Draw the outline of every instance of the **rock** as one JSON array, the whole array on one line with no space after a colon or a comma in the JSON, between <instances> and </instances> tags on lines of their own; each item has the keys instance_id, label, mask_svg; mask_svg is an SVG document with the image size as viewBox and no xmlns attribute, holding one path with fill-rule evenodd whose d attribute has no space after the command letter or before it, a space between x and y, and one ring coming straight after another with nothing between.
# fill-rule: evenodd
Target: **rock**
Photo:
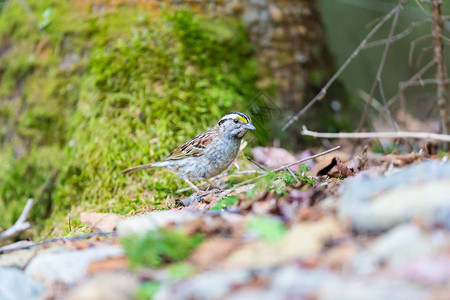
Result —
<instances>
[{"instance_id":1,"label":"rock","mask_svg":"<svg viewBox=\"0 0 450 300\"><path fill-rule=\"evenodd\" d=\"M291 266L286 266L275 272L270 282L269 291L275 291L279 295L273 299L302 299L306 298L323 299L369 299L373 300L380 299L424 299L425 291L406 282L393 280L380 277L368 278L362 277L342 276L342 274L337 274L324 270L306 270Z\"/></svg>"},{"instance_id":2,"label":"rock","mask_svg":"<svg viewBox=\"0 0 450 300\"><path fill-rule=\"evenodd\" d=\"M406 263L410 263L415 259L422 257L432 257L450 246L450 239L442 237L440 233L427 234L423 232L418 228L410 224L406 224L397 227L382 235L373 242L366 251L361 252L351 261L354 268L358 273L363 274L372 273L377 271L381 263L385 264L394 269L398 266Z\"/></svg>"},{"instance_id":3,"label":"rock","mask_svg":"<svg viewBox=\"0 0 450 300\"><path fill-rule=\"evenodd\" d=\"M198 214L189 211L183 210L168 210L164 211L154 211L148 214L140 216L130 218L120 221L117 228L119 236L120 237L126 236L132 234L140 234L157 229L161 227L164 227L170 224L180 225L188 222L198 217Z\"/></svg>"},{"instance_id":4,"label":"rock","mask_svg":"<svg viewBox=\"0 0 450 300\"><path fill-rule=\"evenodd\" d=\"M213 271L200 274L161 288L153 297L154 300L164 300L169 299L173 300L192 299L196 299L200 300L205 299L223 299L235 286L248 284L252 276L250 270L230 270L228 271Z\"/></svg>"},{"instance_id":5,"label":"rock","mask_svg":"<svg viewBox=\"0 0 450 300\"><path fill-rule=\"evenodd\" d=\"M350 220L354 229L360 232L383 231L415 218L419 219L428 225L443 225L450 229L450 163L441 163L433 161L420 162L400 169L392 175L373 178L365 176L357 176L346 185L339 201L338 212L342 221Z\"/></svg>"},{"instance_id":6,"label":"rock","mask_svg":"<svg viewBox=\"0 0 450 300\"><path fill-rule=\"evenodd\" d=\"M0 248L0 253L7 252L0 255L0 266L7 266L14 267L22 269L28 262L37 252L38 250L37 248L25 249L16 250L12 251L13 249L30 246L36 244L35 242L27 241L21 241L14 243Z\"/></svg>"},{"instance_id":7,"label":"rock","mask_svg":"<svg viewBox=\"0 0 450 300\"><path fill-rule=\"evenodd\" d=\"M121 300L134 299L134 292L139 283L138 279L127 273L107 273L103 274L99 274L95 276L87 281L82 283L70 291L67 296L66 300L77 300L81 299L86 300L101 300L105 299L112 300Z\"/></svg>"},{"instance_id":8,"label":"rock","mask_svg":"<svg viewBox=\"0 0 450 300\"><path fill-rule=\"evenodd\" d=\"M396 275L406 279L415 281L421 284L426 284L432 286L439 286L446 287L450 281L450 255L445 256L441 255L436 257L429 257L416 259L412 261L406 262L400 266L396 266L392 271Z\"/></svg>"},{"instance_id":9,"label":"rock","mask_svg":"<svg viewBox=\"0 0 450 300\"><path fill-rule=\"evenodd\" d=\"M325 300L344 299L369 299L373 300L396 299L426 299L430 292L405 281L381 277L366 277L344 276L340 273L335 273L325 270L303 269L291 264L278 267L246 270L212 271L205 272L178 282L173 282L161 287L153 299L225 299L242 300L297 299L321 299Z\"/></svg>"},{"instance_id":10,"label":"rock","mask_svg":"<svg viewBox=\"0 0 450 300\"><path fill-rule=\"evenodd\" d=\"M270 266L274 266L289 262L300 257L307 257L316 254L321 250L326 239L339 233L339 226L334 219L329 218L316 222L306 222L294 225L283 237L276 241L259 240L248 243L230 255L230 257L225 261L224 265L230 267L237 267L258 268Z\"/></svg>"},{"instance_id":11,"label":"rock","mask_svg":"<svg viewBox=\"0 0 450 300\"><path fill-rule=\"evenodd\" d=\"M64 250L57 252L46 252L39 255L31 261L25 270L26 274L44 282L53 282L60 281L68 284L72 284L76 282L86 274L89 264L94 261L105 259L111 257L116 257L124 255L122 248L117 246L101 246L84 250L72 251Z\"/></svg>"},{"instance_id":12,"label":"rock","mask_svg":"<svg viewBox=\"0 0 450 300\"><path fill-rule=\"evenodd\" d=\"M34 299L38 299L44 291L45 287L40 283L36 281L28 276L22 271L18 269L14 268L4 267L0 267L0 300Z\"/></svg>"}]
</instances>

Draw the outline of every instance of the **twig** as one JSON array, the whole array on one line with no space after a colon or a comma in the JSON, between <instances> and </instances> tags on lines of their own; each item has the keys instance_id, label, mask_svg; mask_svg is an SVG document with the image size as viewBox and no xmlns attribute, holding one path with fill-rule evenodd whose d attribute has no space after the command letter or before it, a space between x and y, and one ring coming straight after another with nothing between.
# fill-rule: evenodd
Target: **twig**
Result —
<instances>
[{"instance_id":1,"label":"twig","mask_svg":"<svg viewBox=\"0 0 450 300\"><path fill-rule=\"evenodd\" d=\"M374 27L363 40L350 56L338 70L315 97L301 110L294 116L289 119L287 123L283 126L282 130L285 131L289 127L314 104L324 98L326 94L328 89L336 80L346 68L353 60L365 46L371 37L379 30L381 26L389 20L396 12L398 8L398 5L394 8L377 23Z\"/></svg>"},{"instance_id":2,"label":"twig","mask_svg":"<svg viewBox=\"0 0 450 300\"><path fill-rule=\"evenodd\" d=\"M230 176L236 175L251 174L259 174L264 173L263 171L253 170L246 170L242 171L238 171L238 172L222 174L212 178L209 180L215 180ZM180 193L188 191L194 189L191 187L185 187L187 188L183 188L176 191L176 193ZM198 184L197 187L205 186L209 184L205 182L202 183Z\"/></svg>"},{"instance_id":3,"label":"twig","mask_svg":"<svg viewBox=\"0 0 450 300\"><path fill-rule=\"evenodd\" d=\"M410 43L410 46L408 58L408 64L411 65L413 64L413 56L416 45L419 41L426 39L431 37L433 35L428 34L420 37L414 40ZM424 51L422 48L421 53L419 56L420 57Z\"/></svg>"},{"instance_id":4,"label":"twig","mask_svg":"<svg viewBox=\"0 0 450 300\"><path fill-rule=\"evenodd\" d=\"M296 175L294 173L291 168L287 168L287 169L291 175L295 180L298 185L300 182Z\"/></svg>"},{"instance_id":5,"label":"twig","mask_svg":"<svg viewBox=\"0 0 450 300\"><path fill-rule=\"evenodd\" d=\"M392 138L402 138L425 139L431 139L441 141L450 141L450 135L424 132L409 132L405 131L389 132L371 132L349 133L342 132L338 133L325 133L310 131L304 126L300 134L320 138L342 138L353 139Z\"/></svg>"},{"instance_id":6,"label":"twig","mask_svg":"<svg viewBox=\"0 0 450 300\"><path fill-rule=\"evenodd\" d=\"M270 174L272 174L270 172L266 172L263 174L258 176L244 181L240 183L235 185L231 188L220 193L220 194L219 198L214 201L213 201L207 206L206 206L205 210L207 210L211 207L212 207L221 199L230 193L238 188ZM322 156L337 150L340 149L340 145L335 147L327 150L317 154L304 158L292 163L290 163L269 171L275 172L283 170L288 168L294 165L297 165L301 163L306 161L311 160L317 157ZM212 192L211 190L210 192L206 194L206 195Z\"/></svg>"},{"instance_id":7,"label":"twig","mask_svg":"<svg viewBox=\"0 0 450 300\"><path fill-rule=\"evenodd\" d=\"M32 207L33 203L33 199L29 198L21 214L18 219L13 226L6 230L0 233L0 241L3 240L7 239L29 228L32 225L28 222L26 222L26 219Z\"/></svg>"},{"instance_id":8,"label":"twig","mask_svg":"<svg viewBox=\"0 0 450 300\"><path fill-rule=\"evenodd\" d=\"M450 130L449 114L448 109L448 96L446 90L446 81L447 77L445 60L444 53L444 48L442 36L443 22L441 11L442 0L433 0L429 2L432 20L432 30L434 49L434 59L436 66L436 79L438 80L437 89L437 102L439 107L441 122L441 133L448 134Z\"/></svg>"},{"instance_id":9,"label":"twig","mask_svg":"<svg viewBox=\"0 0 450 300\"><path fill-rule=\"evenodd\" d=\"M34 244L12 248L10 248L3 250L4 247L0 248L0 254L11 252L18 250L28 249L54 242L62 241L63 242L78 240L85 239L97 236L113 235L117 233L116 231L111 231L113 232L96 232L82 235L68 238L62 238L56 237L48 239L42 240L44 241L34 243Z\"/></svg>"},{"instance_id":10,"label":"twig","mask_svg":"<svg viewBox=\"0 0 450 300\"><path fill-rule=\"evenodd\" d=\"M404 82L403 87L421 86L422 87L426 85L434 84L438 84L438 80L434 78L429 78L427 79L421 79L416 81L408 82ZM450 79L446 79L444 83L448 84L450 83Z\"/></svg>"},{"instance_id":11,"label":"twig","mask_svg":"<svg viewBox=\"0 0 450 300\"><path fill-rule=\"evenodd\" d=\"M391 41L394 42L399 40L405 37L410 34L413 30L415 28L423 25L431 21L429 19L425 19L420 21L411 23L411 25L406 29L402 32L394 36L393 36ZM381 39L383 40L372 41L374 42L367 43L364 49L366 49L386 44L389 40L390 39Z\"/></svg>"},{"instance_id":12,"label":"twig","mask_svg":"<svg viewBox=\"0 0 450 300\"><path fill-rule=\"evenodd\" d=\"M379 101L374 98L371 104L370 105L376 110L380 113L385 113L383 106ZM359 89L357 90L357 94L364 102L369 103L368 100L370 96L366 91Z\"/></svg>"},{"instance_id":13,"label":"twig","mask_svg":"<svg viewBox=\"0 0 450 300\"><path fill-rule=\"evenodd\" d=\"M375 92L377 88L381 86L381 77L390 47L393 41L393 37L394 33L397 23L400 12L403 6L403 3L407 0L399 0L397 5L394 9L394 16L389 33L382 56L379 67L377 71L376 78L373 84L370 92L370 96L367 104L366 105L360 120L357 131L361 131L368 113L368 110L373 98ZM384 107L386 111L389 110L385 102ZM391 119L390 113L388 116ZM392 120L391 121L393 124Z\"/></svg>"},{"instance_id":14,"label":"twig","mask_svg":"<svg viewBox=\"0 0 450 300\"><path fill-rule=\"evenodd\" d=\"M407 87L409 82L412 82L417 80L430 69L431 69L434 64L434 60L432 60L423 67L415 74L408 80L404 82L400 82L399 84L399 88L396 95L395 95L387 102L388 107L392 105L399 97L401 101L401 105L403 106L405 105L402 93L403 93L404 87ZM404 108L405 107L401 108L404 109Z\"/></svg>"}]
</instances>

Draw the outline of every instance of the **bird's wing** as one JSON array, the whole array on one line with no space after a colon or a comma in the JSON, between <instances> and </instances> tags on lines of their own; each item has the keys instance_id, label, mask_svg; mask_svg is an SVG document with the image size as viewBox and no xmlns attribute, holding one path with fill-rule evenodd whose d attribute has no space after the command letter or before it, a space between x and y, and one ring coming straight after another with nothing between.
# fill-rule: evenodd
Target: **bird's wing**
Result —
<instances>
[{"instance_id":1,"label":"bird's wing","mask_svg":"<svg viewBox=\"0 0 450 300\"><path fill-rule=\"evenodd\" d=\"M192 156L201 156L203 153L207 145L211 143L213 139L212 130L211 129L195 137L189 141L180 146L174 150L167 156L165 160L176 160L181 159Z\"/></svg>"}]
</instances>

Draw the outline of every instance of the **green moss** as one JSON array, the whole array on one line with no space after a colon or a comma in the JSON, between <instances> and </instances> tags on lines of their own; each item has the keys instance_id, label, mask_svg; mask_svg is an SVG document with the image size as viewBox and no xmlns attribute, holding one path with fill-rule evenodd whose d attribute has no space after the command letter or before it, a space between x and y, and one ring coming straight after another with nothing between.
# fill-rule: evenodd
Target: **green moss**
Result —
<instances>
[{"instance_id":1,"label":"green moss","mask_svg":"<svg viewBox=\"0 0 450 300\"><path fill-rule=\"evenodd\" d=\"M121 243L124 249L131 268L135 268L139 266L157 268L161 266L165 263L174 262L187 258L194 248L200 244L203 240L203 236L199 234L190 237L181 232L176 230L159 229L157 230L140 235L131 235L126 237L121 240Z\"/></svg>"},{"instance_id":2,"label":"green moss","mask_svg":"<svg viewBox=\"0 0 450 300\"><path fill-rule=\"evenodd\" d=\"M166 11L158 18L151 18L147 12L138 7L131 5L100 11L94 7L76 10L69 1L28 1L39 26L34 25L18 5L6 6L0 16L0 41L5 41L8 48L0 59L0 156L5 164L0 165L0 207L2 214L9 216L0 220L0 227L9 227L28 197L41 198L43 183L51 177L55 169L60 171L52 193L49 197L52 205L46 205L50 211L37 209L33 219L40 222L34 228L42 229L41 216L51 214L45 221L46 231L56 223L60 229L68 227L61 224L71 211L74 225L78 212L89 209L127 214L146 204L158 207L184 183L175 176L161 170L152 170L127 176L121 175L119 171L130 166L159 160L181 143L215 124L222 114L234 110L242 110L255 93L256 65L243 28L236 20L196 15L187 10Z\"/></svg>"}]
</instances>

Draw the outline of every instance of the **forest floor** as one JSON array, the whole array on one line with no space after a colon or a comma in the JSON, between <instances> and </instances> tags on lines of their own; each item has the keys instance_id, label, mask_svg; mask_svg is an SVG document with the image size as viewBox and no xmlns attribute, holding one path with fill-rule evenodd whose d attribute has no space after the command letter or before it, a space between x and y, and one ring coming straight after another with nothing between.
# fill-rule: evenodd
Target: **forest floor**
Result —
<instances>
[{"instance_id":1,"label":"forest floor","mask_svg":"<svg viewBox=\"0 0 450 300\"><path fill-rule=\"evenodd\" d=\"M432 143L417 152L384 155L373 153L367 148L350 158L351 147L347 146L299 165L298 161L312 154L308 152L295 155L283 149L258 147L251 150L255 162L251 165L242 155L237 164L251 167L228 173L215 181L224 191L212 191L202 197L193 196L168 202L169 210L153 210L131 217L108 213L84 212L79 219L93 230L91 234L65 238L54 238L43 242L21 241L0 248L0 299L259 299L448 299L450 292L450 174L449 153L436 154Z\"/></svg>"}]
</instances>

